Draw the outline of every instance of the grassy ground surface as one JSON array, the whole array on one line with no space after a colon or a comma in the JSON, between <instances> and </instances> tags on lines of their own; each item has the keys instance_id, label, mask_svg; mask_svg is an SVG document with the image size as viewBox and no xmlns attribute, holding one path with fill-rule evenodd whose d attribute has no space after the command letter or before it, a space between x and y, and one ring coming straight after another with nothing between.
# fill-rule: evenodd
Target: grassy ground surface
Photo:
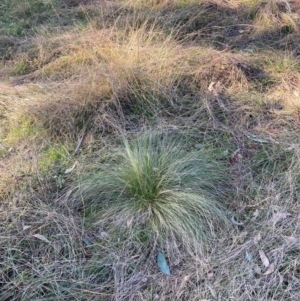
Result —
<instances>
[{"instance_id":1,"label":"grassy ground surface","mask_svg":"<svg viewBox=\"0 0 300 301\"><path fill-rule=\"evenodd\" d=\"M300 300L300 217L299 212L300 178L300 3L295 0L190 0L114 0L110 1L90 0L3 0L0 5L0 301L21 300L209 300L256 301L265 300ZM171 274L157 262L158 253L166 259Z\"/></svg>"}]
</instances>

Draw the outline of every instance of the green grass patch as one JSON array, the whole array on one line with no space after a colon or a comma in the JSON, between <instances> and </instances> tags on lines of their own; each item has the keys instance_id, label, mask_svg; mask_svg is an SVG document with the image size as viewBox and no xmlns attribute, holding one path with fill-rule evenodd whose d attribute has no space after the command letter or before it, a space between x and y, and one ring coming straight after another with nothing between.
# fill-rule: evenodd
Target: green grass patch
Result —
<instances>
[{"instance_id":1,"label":"green grass patch","mask_svg":"<svg viewBox=\"0 0 300 301\"><path fill-rule=\"evenodd\" d=\"M12 118L13 119L8 120L9 126L5 126L6 130L7 131L4 131L5 140L8 144L9 145L14 145L18 143L18 142L32 140L38 136L42 137L44 130L36 124L36 122L31 118L21 114L17 114L17 115Z\"/></svg>"},{"instance_id":2,"label":"green grass patch","mask_svg":"<svg viewBox=\"0 0 300 301\"><path fill-rule=\"evenodd\" d=\"M50 146L44 150L39 158L38 163L39 170L42 172L46 172L48 171L56 165L60 165L61 166L66 161L68 157L68 153L66 147L63 145L53 145L55 146Z\"/></svg>"},{"instance_id":3,"label":"green grass patch","mask_svg":"<svg viewBox=\"0 0 300 301\"><path fill-rule=\"evenodd\" d=\"M59 0L52 1L32 0L11 0L13 1L4 0L0 6L0 19L3 23L2 28L0 32L3 34L12 35L24 35L28 30L32 30L32 28L47 21L51 18L55 17L55 6L62 2Z\"/></svg>"},{"instance_id":4,"label":"green grass patch","mask_svg":"<svg viewBox=\"0 0 300 301\"><path fill-rule=\"evenodd\" d=\"M82 23L86 23L87 17L79 8L78 12L69 10L67 6L63 0L55 0L51 1L45 0L3 0L0 5L0 17L1 25L0 34L18 36L23 36L29 34L36 33L39 28L47 27L50 28L61 26L68 26Z\"/></svg>"}]
</instances>

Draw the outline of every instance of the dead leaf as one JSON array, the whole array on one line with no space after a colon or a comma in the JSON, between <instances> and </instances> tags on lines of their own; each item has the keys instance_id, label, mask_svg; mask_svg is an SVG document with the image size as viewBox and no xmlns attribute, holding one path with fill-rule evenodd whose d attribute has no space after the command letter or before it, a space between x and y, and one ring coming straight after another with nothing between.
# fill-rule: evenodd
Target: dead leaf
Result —
<instances>
[{"instance_id":1,"label":"dead leaf","mask_svg":"<svg viewBox=\"0 0 300 301\"><path fill-rule=\"evenodd\" d=\"M34 234L33 236L38 239L47 243L51 243L47 238L40 234Z\"/></svg>"},{"instance_id":2,"label":"dead leaf","mask_svg":"<svg viewBox=\"0 0 300 301\"><path fill-rule=\"evenodd\" d=\"M270 264L268 259L265 254L263 250L259 250L259 254L263 264L266 268L269 267Z\"/></svg>"},{"instance_id":3,"label":"dead leaf","mask_svg":"<svg viewBox=\"0 0 300 301\"><path fill-rule=\"evenodd\" d=\"M62 249L62 245L59 241L55 241L53 244L53 247L55 251L57 254L60 253L61 249Z\"/></svg>"},{"instance_id":4,"label":"dead leaf","mask_svg":"<svg viewBox=\"0 0 300 301\"><path fill-rule=\"evenodd\" d=\"M257 244L258 244L258 243L261 239L261 233L260 232L256 235L255 235L254 239L254 243Z\"/></svg>"},{"instance_id":5,"label":"dead leaf","mask_svg":"<svg viewBox=\"0 0 300 301\"><path fill-rule=\"evenodd\" d=\"M208 91L212 92L214 90L213 86L215 85L215 82L211 82L208 88Z\"/></svg>"},{"instance_id":6,"label":"dead leaf","mask_svg":"<svg viewBox=\"0 0 300 301\"><path fill-rule=\"evenodd\" d=\"M165 257L163 253L162 252L158 252L157 259L157 264L160 269L164 274L169 276L171 275L169 266Z\"/></svg>"},{"instance_id":7,"label":"dead leaf","mask_svg":"<svg viewBox=\"0 0 300 301\"><path fill-rule=\"evenodd\" d=\"M65 174L71 173L74 169L78 162L76 161L73 166L65 171Z\"/></svg>"},{"instance_id":8,"label":"dead leaf","mask_svg":"<svg viewBox=\"0 0 300 301\"><path fill-rule=\"evenodd\" d=\"M258 209L256 209L253 214L253 216L251 220L251 221L255 221L259 214L259 213Z\"/></svg>"},{"instance_id":9,"label":"dead leaf","mask_svg":"<svg viewBox=\"0 0 300 301\"><path fill-rule=\"evenodd\" d=\"M83 237L82 239L85 244L85 245L90 246L92 245L92 243L88 237Z\"/></svg>"},{"instance_id":10,"label":"dead leaf","mask_svg":"<svg viewBox=\"0 0 300 301\"><path fill-rule=\"evenodd\" d=\"M240 226L245 225L241 222L236 221L234 216L231 217L231 222L236 225Z\"/></svg>"},{"instance_id":11,"label":"dead leaf","mask_svg":"<svg viewBox=\"0 0 300 301\"><path fill-rule=\"evenodd\" d=\"M246 260L250 262L254 261L253 260L253 258L252 254L246 251Z\"/></svg>"},{"instance_id":12,"label":"dead leaf","mask_svg":"<svg viewBox=\"0 0 300 301\"><path fill-rule=\"evenodd\" d=\"M27 230L28 229L32 227L30 226L28 226L24 225L23 227L23 231Z\"/></svg>"},{"instance_id":13,"label":"dead leaf","mask_svg":"<svg viewBox=\"0 0 300 301\"><path fill-rule=\"evenodd\" d=\"M268 275L274 272L275 268L274 264L271 264L265 273L262 274L264 275Z\"/></svg>"}]
</instances>

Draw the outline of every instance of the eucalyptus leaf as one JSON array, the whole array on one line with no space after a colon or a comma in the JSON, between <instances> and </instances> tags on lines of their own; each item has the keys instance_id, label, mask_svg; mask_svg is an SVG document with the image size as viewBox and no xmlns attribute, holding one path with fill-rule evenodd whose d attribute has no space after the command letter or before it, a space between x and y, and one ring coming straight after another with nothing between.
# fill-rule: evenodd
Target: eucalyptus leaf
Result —
<instances>
[{"instance_id":1,"label":"eucalyptus leaf","mask_svg":"<svg viewBox=\"0 0 300 301\"><path fill-rule=\"evenodd\" d=\"M244 223L236 221L234 216L231 217L231 221L234 225L243 226L244 224Z\"/></svg>"},{"instance_id":2,"label":"eucalyptus leaf","mask_svg":"<svg viewBox=\"0 0 300 301\"><path fill-rule=\"evenodd\" d=\"M161 252L158 252L157 261L157 263L160 269L164 274L169 275L170 275L170 270L166 260L164 256Z\"/></svg>"},{"instance_id":3,"label":"eucalyptus leaf","mask_svg":"<svg viewBox=\"0 0 300 301\"><path fill-rule=\"evenodd\" d=\"M38 239L47 243L50 243L50 241L44 236L40 234L34 234L33 236Z\"/></svg>"},{"instance_id":4,"label":"eucalyptus leaf","mask_svg":"<svg viewBox=\"0 0 300 301\"><path fill-rule=\"evenodd\" d=\"M87 237L83 237L82 240L87 246L91 246L92 244L92 243Z\"/></svg>"},{"instance_id":5,"label":"eucalyptus leaf","mask_svg":"<svg viewBox=\"0 0 300 301\"><path fill-rule=\"evenodd\" d=\"M250 262L254 261L253 260L253 258L252 254L246 251L246 260Z\"/></svg>"}]
</instances>

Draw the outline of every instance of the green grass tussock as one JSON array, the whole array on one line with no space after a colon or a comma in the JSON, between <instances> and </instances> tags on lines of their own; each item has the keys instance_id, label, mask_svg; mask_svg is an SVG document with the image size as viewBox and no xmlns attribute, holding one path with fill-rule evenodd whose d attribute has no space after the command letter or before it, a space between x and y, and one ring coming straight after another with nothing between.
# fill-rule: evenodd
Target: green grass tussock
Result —
<instances>
[{"instance_id":1,"label":"green grass tussock","mask_svg":"<svg viewBox=\"0 0 300 301\"><path fill-rule=\"evenodd\" d=\"M92 219L98 224L114 226L119 230L125 227L128 237L135 236L135 232L145 229L150 232L151 243L158 239L162 245L166 241L178 240L179 249L186 249L193 254L193 248L206 243L228 227L228 216L225 208L224 193L227 184L225 180L228 176L228 172L221 163L213 160L204 147L200 150L188 150L184 144L171 135L158 133L154 131L147 131L131 142L125 140L122 148L117 149L113 156L107 158L108 162L99 164L99 171L96 170L83 178L77 192L83 199L90 211Z\"/></svg>"}]
</instances>

